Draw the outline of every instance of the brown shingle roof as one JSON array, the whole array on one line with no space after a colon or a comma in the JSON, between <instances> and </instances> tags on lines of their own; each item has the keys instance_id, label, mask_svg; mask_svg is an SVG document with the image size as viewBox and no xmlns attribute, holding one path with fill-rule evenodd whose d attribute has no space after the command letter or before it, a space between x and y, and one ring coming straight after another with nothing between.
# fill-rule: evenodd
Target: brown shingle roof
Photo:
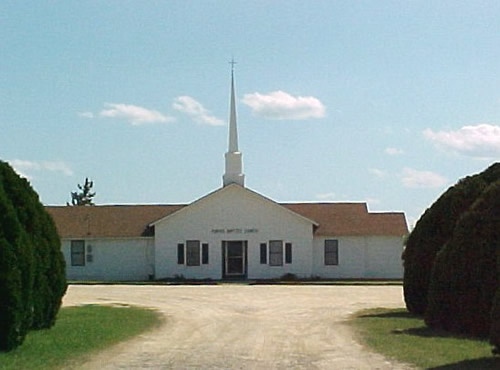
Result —
<instances>
[{"instance_id":1,"label":"brown shingle roof","mask_svg":"<svg viewBox=\"0 0 500 370\"><path fill-rule=\"evenodd\" d=\"M184 205L114 205L112 206L85 206L81 207L61 206L50 206L46 208L55 221L59 234L62 238L107 237L137 237L154 235L148 225L186 206ZM369 213L365 203L282 203L281 205L292 211L317 222L319 226L316 230L316 235L333 236L353 236L376 235L399 236L407 234L408 230L404 213Z\"/></svg>"},{"instance_id":2,"label":"brown shingle roof","mask_svg":"<svg viewBox=\"0 0 500 370\"><path fill-rule=\"evenodd\" d=\"M315 221L319 224L316 235L333 236L366 236L371 235L402 236L407 234L408 230L404 213L374 213L368 212L366 203L290 203L286 204L280 204L291 210Z\"/></svg>"},{"instance_id":3,"label":"brown shingle roof","mask_svg":"<svg viewBox=\"0 0 500 370\"><path fill-rule=\"evenodd\" d=\"M60 237L65 238L104 237L132 237L149 236L153 235L152 230L147 226L152 222L178 210L185 206L181 205L114 205L112 206L50 206L46 207L47 211L51 214L56 224Z\"/></svg>"}]
</instances>

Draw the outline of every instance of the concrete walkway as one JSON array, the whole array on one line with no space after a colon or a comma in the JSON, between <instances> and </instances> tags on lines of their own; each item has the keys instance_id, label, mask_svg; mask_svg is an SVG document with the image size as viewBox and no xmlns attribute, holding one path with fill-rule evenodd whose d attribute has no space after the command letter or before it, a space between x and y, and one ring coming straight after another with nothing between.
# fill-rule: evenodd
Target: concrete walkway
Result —
<instances>
[{"instance_id":1,"label":"concrete walkway","mask_svg":"<svg viewBox=\"0 0 500 370\"><path fill-rule=\"evenodd\" d=\"M345 322L349 315L364 308L375 307L403 307L402 287L393 286L256 286L231 284L212 286L70 286L64 300L64 306L91 303L107 304L120 303L157 308L166 316L166 323L160 328L98 354L78 368L92 369L306 369L407 369L404 365L390 362L380 355L370 352L356 341L350 328Z\"/></svg>"}]
</instances>

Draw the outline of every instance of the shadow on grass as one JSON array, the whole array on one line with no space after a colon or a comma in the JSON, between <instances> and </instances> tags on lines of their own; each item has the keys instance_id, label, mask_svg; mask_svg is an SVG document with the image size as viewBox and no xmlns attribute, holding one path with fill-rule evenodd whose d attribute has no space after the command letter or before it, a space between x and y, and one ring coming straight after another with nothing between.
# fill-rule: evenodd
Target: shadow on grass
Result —
<instances>
[{"instance_id":1,"label":"shadow on grass","mask_svg":"<svg viewBox=\"0 0 500 370\"><path fill-rule=\"evenodd\" d=\"M469 339L478 341L485 340L485 339L447 331L440 329L432 328L425 326L422 326L405 329L396 329L391 331L392 334L404 334L421 337L434 338L446 338ZM417 319L422 320L423 316L418 316L404 310L397 310L393 311L379 313L363 314L358 317L363 318L376 318L385 319L389 318L396 319Z\"/></svg>"},{"instance_id":2,"label":"shadow on grass","mask_svg":"<svg viewBox=\"0 0 500 370\"><path fill-rule=\"evenodd\" d=\"M430 328L425 326L420 326L422 327L412 328L406 329L394 332L396 334L406 334L420 337L435 338L449 338L464 339L468 339L476 341L486 341L487 339L472 336L463 334L455 333L439 329Z\"/></svg>"},{"instance_id":3,"label":"shadow on grass","mask_svg":"<svg viewBox=\"0 0 500 370\"><path fill-rule=\"evenodd\" d=\"M422 318L417 316L416 316L407 311L399 310L395 311L392 311L380 313L376 313L364 314L359 315L360 318L393 318L397 319L398 318L405 319L418 318Z\"/></svg>"},{"instance_id":4,"label":"shadow on grass","mask_svg":"<svg viewBox=\"0 0 500 370\"><path fill-rule=\"evenodd\" d=\"M476 369L487 370L500 369L500 357L484 357L480 358L471 360L466 360L455 363L429 368L431 370L478 370Z\"/></svg>"},{"instance_id":5,"label":"shadow on grass","mask_svg":"<svg viewBox=\"0 0 500 370\"><path fill-rule=\"evenodd\" d=\"M487 339L446 331L442 329L432 328L425 326L422 316L415 315L404 309L387 309L379 308L359 314L357 317L361 319L366 319L367 327L372 327L379 337L385 337L389 343L393 343L401 341L407 343L427 343L427 339L432 340L428 343L435 343L438 348L442 345L439 343L445 344L442 349L448 348L445 346L453 345L457 339L464 345L464 351L470 351L470 356L458 356L448 352L446 356L440 355L438 349L435 360L421 363L434 364L441 364L438 366L431 367L427 369L459 370L462 369L479 369L484 370L495 369L500 370L500 357L487 356L490 346ZM427 346L430 357L433 357L433 349ZM423 341L415 341L416 337L425 338ZM435 338L439 338L439 341L431 341ZM464 357L471 359L463 360ZM410 358L408 361L413 362Z\"/></svg>"}]
</instances>

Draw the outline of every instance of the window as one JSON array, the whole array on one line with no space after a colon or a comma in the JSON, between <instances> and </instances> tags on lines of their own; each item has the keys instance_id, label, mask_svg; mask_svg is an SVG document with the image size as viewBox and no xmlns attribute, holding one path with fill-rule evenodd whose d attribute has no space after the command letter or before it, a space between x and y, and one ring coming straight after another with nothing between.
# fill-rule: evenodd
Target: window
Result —
<instances>
[{"instance_id":1,"label":"window","mask_svg":"<svg viewBox=\"0 0 500 370\"><path fill-rule=\"evenodd\" d=\"M203 243L202 246L202 264L208 264L209 262L209 244L207 243Z\"/></svg>"},{"instance_id":2,"label":"window","mask_svg":"<svg viewBox=\"0 0 500 370\"><path fill-rule=\"evenodd\" d=\"M184 253L184 244L180 243L177 246L177 263L180 264L184 264L184 258L185 260Z\"/></svg>"},{"instance_id":3,"label":"window","mask_svg":"<svg viewBox=\"0 0 500 370\"><path fill-rule=\"evenodd\" d=\"M285 263L287 264L291 264L292 262L292 243L285 243Z\"/></svg>"},{"instance_id":4,"label":"window","mask_svg":"<svg viewBox=\"0 0 500 370\"><path fill-rule=\"evenodd\" d=\"M274 266L282 266L283 264L283 242L280 240L269 241L269 265Z\"/></svg>"},{"instance_id":5,"label":"window","mask_svg":"<svg viewBox=\"0 0 500 370\"><path fill-rule=\"evenodd\" d=\"M325 240L325 252L324 259L325 265L338 265L338 240Z\"/></svg>"},{"instance_id":6,"label":"window","mask_svg":"<svg viewBox=\"0 0 500 370\"><path fill-rule=\"evenodd\" d=\"M265 243L261 243L260 246L260 263L263 264L267 264L267 244Z\"/></svg>"},{"instance_id":7,"label":"window","mask_svg":"<svg viewBox=\"0 0 500 370\"><path fill-rule=\"evenodd\" d=\"M189 266L199 266L200 264L200 241L195 240L191 240L186 242L186 265Z\"/></svg>"},{"instance_id":8,"label":"window","mask_svg":"<svg viewBox=\"0 0 500 370\"><path fill-rule=\"evenodd\" d=\"M85 266L85 241L83 240L74 240L72 241L71 242L71 265L74 266Z\"/></svg>"}]
</instances>

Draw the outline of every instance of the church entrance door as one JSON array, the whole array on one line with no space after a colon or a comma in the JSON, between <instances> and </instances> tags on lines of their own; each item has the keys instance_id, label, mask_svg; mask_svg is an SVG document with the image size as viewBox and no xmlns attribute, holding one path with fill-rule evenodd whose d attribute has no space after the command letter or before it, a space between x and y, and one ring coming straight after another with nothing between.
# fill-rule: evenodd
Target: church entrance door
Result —
<instances>
[{"instance_id":1,"label":"church entrance door","mask_svg":"<svg viewBox=\"0 0 500 370\"><path fill-rule=\"evenodd\" d=\"M223 253L223 278L246 278L247 258L247 241L223 241L222 251Z\"/></svg>"}]
</instances>

